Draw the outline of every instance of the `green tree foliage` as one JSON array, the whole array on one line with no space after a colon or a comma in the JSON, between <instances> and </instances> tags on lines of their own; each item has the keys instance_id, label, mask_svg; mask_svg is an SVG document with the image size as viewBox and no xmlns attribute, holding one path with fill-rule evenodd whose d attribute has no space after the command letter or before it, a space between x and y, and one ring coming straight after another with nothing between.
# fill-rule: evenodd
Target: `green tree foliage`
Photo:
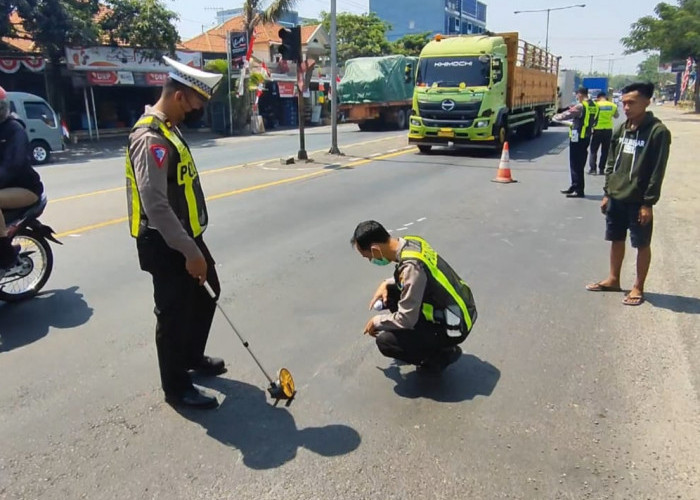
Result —
<instances>
[{"instance_id":1,"label":"green tree foliage","mask_svg":"<svg viewBox=\"0 0 700 500\"><path fill-rule=\"evenodd\" d=\"M15 6L19 15L23 20L23 26L28 36L34 41L45 56L51 63L56 64L64 54L66 46L74 46L95 44L99 37L99 27L92 21L99 8L98 0L39 0L37 1L18 1Z\"/></svg>"},{"instance_id":2,"label":"green tree foliage","mask_svg":"<svg viewBox=\"0 0 700 500\"><path fill-rule=\"evenodd\" d=\"M346 61L351 58L369 56L379 56L391 53L392 48L386 37L387 31L391 28L389 24L382 20L374 13L358 15L347 13L339 13L336 18L337 30L337 52L339 61ZM322 24L326 30L330 32L330 14L326 12L321 12Z\"/></svg>"},{"instance_id":3,"label":"green tree foliage","mask_svg":"<svg viewBox=\"0 0 700 500\"><path fill-rule=\"evenodd\" d=\"M161 0L107 0L106 5L110 10L100 21L100 27L111 44L121 43L133 47L154 50L155 54L148 54L156 58L161 50L173 54L180 39L174 24L180 17L176 13L168 9Z\"/></svg>"},{"instance_id":4,"label":"green tree foliage","mask_svg":"<svg viewBox=\"0 0 700 500\"><path fill-rule=\"evenodd\" d=\"M660 56L657 53L648 57L638 65L637 79L640 80L652 82L657 85L663 85L675 83L675 75L667 73L659 73Z\"/></svg>"},{"instance_id":5,"label":"green tree foliage","mask_svg":"<svg viewBox=\"0 0 700 500\"><path fill-rule=\"evenodd\" d=\"M418 34L409 34L402 37L391 43L391 49L392 53L410 56L419 56L422 49L430 40L431 36L431 31Z\"/></svg>"},{"instance_id":6,"label":"green tree foliage","mask_svg":"<svg viewBox=\"0 0 700 500\"><path fill-rule=\"evenodd\" d=\"M633 53L643 51L660 51L665 60L684 60L688 57L693 57L697 63L700 58L700 0L679 0L678 5L673 5L666 3L659 3L655 9L655 15L642 17L632 24L630 34L621 40L628 53ZM695 92L695 111L700 112L700 83L696 79Z\"/></svg>"},{"instance_id":7,"label":"green tree foliage","mask_svg":"<svg viewBox=\"0 0 700 500\"><path fill-rule=\"evenodd\" d=\"M274 0L270 2L266 2L262 0L245 0L243 6L244 24L250 40L255 29L259 24L272 23L278 21L285 13L293 8L296 4L298 0Z\"/></svg>"}]
</instances>

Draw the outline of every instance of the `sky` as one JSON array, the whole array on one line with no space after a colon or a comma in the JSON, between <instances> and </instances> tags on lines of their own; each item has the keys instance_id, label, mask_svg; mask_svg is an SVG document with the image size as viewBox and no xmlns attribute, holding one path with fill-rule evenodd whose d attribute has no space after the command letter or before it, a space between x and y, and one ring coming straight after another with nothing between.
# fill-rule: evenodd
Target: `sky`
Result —
<instances>
[{"instance_id":1,"label":"sky","mask_svg":"<svg viewBox=\"0 0 700 500\"><path fill-rule=\"evenodd\" d=\"M591 69L606 73L611 69L614 74L635 74L639 63L645 59L645 54L624 55L624 49L619 40L628 34L630 25L641 17L653 14L653 10L660 0L483 0L487 5L487 29L495 32L518 31L523 39L531 43L545 45L547 12L513 14L517 10L534 10L569 6L578 2L586 4L585 8L574 8L550 12L549 45L550 51L562 57L562 68L577 69L585 73ZM193 37L215 25L217 10L241 7L242 0L164 0L169 8L181 15L177 27L183 40ZM330 11L330 0L299 0L296 9L302 17L317 17L322 10ZM369 0L337 0L337 12L367 13ZM403 0L395 0L397 7Z\"/></svg>"}]
</instances>

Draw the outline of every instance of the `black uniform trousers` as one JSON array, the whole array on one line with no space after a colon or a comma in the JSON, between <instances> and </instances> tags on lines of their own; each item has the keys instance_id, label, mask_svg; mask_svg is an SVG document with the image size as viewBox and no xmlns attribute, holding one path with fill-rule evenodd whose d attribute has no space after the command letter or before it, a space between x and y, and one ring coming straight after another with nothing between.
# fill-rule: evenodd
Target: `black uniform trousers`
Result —
<instances>
[{"instance_id":1,"label":"black uniform trousers","mask_svg":"<svg viewBox=\"0 0 700 500\"><path fill-rule=\"evenodd\" d=\"M594 130L591 140L590 149L589 169L593 174L597 171L603 175L606 164L611 144L613 131L612 129ZM601 152L599 164L596 165L597 156L599 147Z\"/></svg>"},{"instance_id":2,"label":"black uniform trousers","mask_svg":"<svg viewBox=\"0 0 700 500\"><path fill-rule=\"evenodd\" d=\"M189 275L185 266L186 259L181 253L169 247L157 230L148 229L137 238L137 248L141 269L151 274L153 281L155 307L154 311L157 319L155 336L162 387L167 395L178 395L193 385L188 370L197 366L203 357L216 306L216 299L211 298L205 288ZM208 264L207 280L218 298L221 290L213 259L201 236L194 239Z\"/></svg>"},{"instance_id":3,"label":"black uniform trousers","mask_svg":"<svg viewBox=\"0 0 700 500\"><path fill-rule=\"evenodd\" d=\"M376 344L379 350L384 356L400 360L407 363L417 365L439 354L441 350L461 343L466 337L449 337L444 326L429 322L421 317L414 329L394 330L380 330L376 337ZM389 285L389 292L388 309L392 312L396 312L400 295L398 288L394 285Z\"/></svg>"},{"instance_id":4,"label":"black uniform trousers","mask_svg":"<svg viewBox=\"0 0 700 500\"><path fill-rule=\"evenodd\" d=\"M584 193L585 183L585 167L588 154L588 149L590 142L590 137L587 137L576 142L570 142L569 152L570 154L570 164L571 186L572 191L580 194Z\"/></svg>"}]
</instances>

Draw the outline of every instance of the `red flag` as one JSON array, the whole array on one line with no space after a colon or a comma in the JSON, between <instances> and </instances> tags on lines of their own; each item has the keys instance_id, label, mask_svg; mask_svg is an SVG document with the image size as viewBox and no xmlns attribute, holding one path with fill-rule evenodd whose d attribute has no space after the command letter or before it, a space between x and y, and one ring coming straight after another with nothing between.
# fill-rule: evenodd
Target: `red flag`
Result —
<instances>
[{"instance_id":1,"label":"red flag","mask_svg":"<svg viewBox=\"0 0 700 500\"><path fill-rule=\"evenodd\" d=\"M248 48L246 56L246 61L250 61L252 54L255 41L257 33L257 29L256 28L253 32L251 37L249 41Z\"/></svg>"}]
</instances>

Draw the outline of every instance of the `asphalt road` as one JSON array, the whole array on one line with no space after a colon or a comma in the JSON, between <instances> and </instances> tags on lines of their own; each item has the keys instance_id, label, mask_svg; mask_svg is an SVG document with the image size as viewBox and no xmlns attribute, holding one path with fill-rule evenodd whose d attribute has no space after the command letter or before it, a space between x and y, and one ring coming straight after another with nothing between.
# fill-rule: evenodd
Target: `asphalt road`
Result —
<instances>
[{"instance_id":1,"label":"asphalt road","mask_svg":"<svg viewBox=\"0 0 700 500\"><path fill-rule=\"evenodd\" d=\"M255 137L193 148L209 200L210 226L206 234L223 285L222 305L270 372L285 365L293 373L300 393L290 408L272 408L266 398L264 377L219 315L215 319L207 353L225 357L229 372L221 378L197 381L218 395L222 406L214 412L176 412L162 401L153 338L152 291L149 276L140 271L124 218L123 163L118 156L57 165L41 169L52 200L43 219L56 227L66 245L55 248L56 266L45 294L21 305L0 304L0 498L185 499L628 498L697 498L700 457L699 411L692 332L697 331L698 298L678 295L672 284L698 278L697 266L684 269L683 278L667 257L654 261L647 303L637 309L621 306L622 295L587 293L582 286L605 275L608 257L599 207L602 177L587 177L587 199L565 199L558 191L569 184L565 128L551 128L538 141L512 144L510 165L517 184L492 184L499 159L481 153L418 154L400 133L364 134L347 128L340 140L354 158L333 162L285 166L264 160L296 152L295 136ZM480 315L472 333L462 346L466 354L439 378L425 378L382 357L361 330L371 314L366 307L375 286L392 271L368 265L348 244L356 223L371 217L399 234L423 235L472 286ZM674 243L659 230L655 244L658 254L673 255ZM328 148L327 134L309 137L309 150ZM625 286L631 285L632 262L625 263Z\"/></svg>"}]
</instances>

